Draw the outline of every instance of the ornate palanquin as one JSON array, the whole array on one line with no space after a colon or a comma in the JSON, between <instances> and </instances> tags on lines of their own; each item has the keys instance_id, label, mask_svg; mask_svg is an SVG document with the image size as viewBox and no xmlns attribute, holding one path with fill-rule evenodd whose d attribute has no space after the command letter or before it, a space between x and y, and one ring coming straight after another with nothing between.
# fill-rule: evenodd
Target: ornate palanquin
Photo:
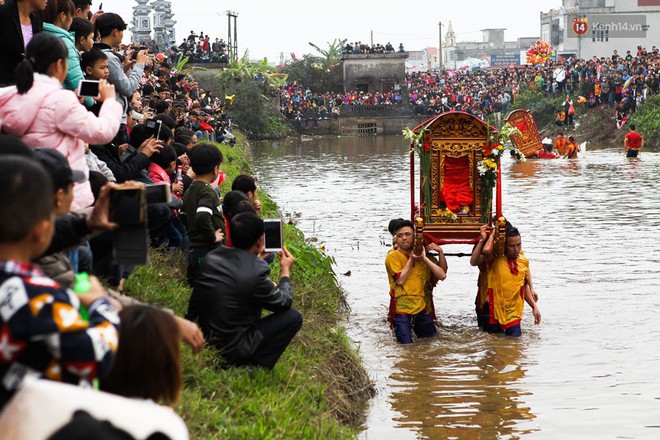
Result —
<instances>
[{"instance_id":1,"label":"ornate palanquin","mask_svg":"<svg viewBox=\"0 0 660 440\"><path fill-rule=\"evenodd\" d=\"M427 243L431 241L441 244L468 243L476 243L479 239L479 229L483 225L482 218L491 218L492 198L484 204L478 166L484 157L485 149L489 134L497 130L475 116L462 112L449 112L437 116L416 127L413 131L418 134L423 128L429 132L430 150L430 178L431 198L425 196L424 171L420 170L420 181L419 208L415 196L415 163L411 154L411 215L413 220L418 216L424 219L424 238ZM430 210L426 209L426 201L430 201ZM452 208L449 216L447 211L448 207ZM455 195L452 191L461 193Z\"/></svg>"},{"instance_id":2,"label":"ornate palanquin","mask_svg":"<svg viewBox=\"0 0 660 440\"><path fill-rule=\"evenodd\" d=\"M537 154L538 151L543 148L541 137L536 123L530 110L524 109L519 109L511 112L504 121L512 126L519 129L522 134L516 134L511 136L511 143L517 148L527 157Z\"/></svg>"}]
</instances>

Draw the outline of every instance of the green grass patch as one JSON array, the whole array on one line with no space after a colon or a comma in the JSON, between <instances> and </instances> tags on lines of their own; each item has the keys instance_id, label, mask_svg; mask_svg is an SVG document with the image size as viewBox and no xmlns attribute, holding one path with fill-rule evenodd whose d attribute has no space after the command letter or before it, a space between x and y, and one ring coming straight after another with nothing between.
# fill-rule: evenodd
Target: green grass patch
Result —
<instances>
[{"instance_id":1,"label":"green grass patch","mask_svg":"<svg viewBox=\"0 0 660 440\"><path fill-rule=\"evenodd\" d=\"M342 327L338 326L345 300L332 268L333 260L306 242L302 233L293 225L285 224L284 241L297 260L291 275L294 285L294 305L304 316L303 328L272 371L227 367L213 348L207 348L195 356L186 345L181 352L184 371L184 389L180 403L174 407L185 421L193 438L262 439L341 439L355 437L364 420L366 405L373 392L372 384ZM125 292L138 300L170 309L180 316L185 315L191 291L185 283L187 260L183 254L168 254L152 250L149 265L138 268L126 283ZM221 189L223 194L230 190L231 182L236 175L250 172L243 136L239 134L236 147L220 146L225 159L222 169L228 176ZM268 195L259 191L263 217L281 216L277 206ZM276 282L279 266L276 261L271 268Z\"/></svg>"},{"instance_id":2,"label":"green grass patch","mask_svg":"<svg viewBox=\"0 0 660 440\"><path fill-rule=\"evenodd\" d=\"M637 111L633 115L630 123L636 125L636 129L645 139L645 148L653 148L657 149L660 145L660 93L650 97L638 107ZM627 124L622 131L627 132Z\"/></svg>"}]
</instances>

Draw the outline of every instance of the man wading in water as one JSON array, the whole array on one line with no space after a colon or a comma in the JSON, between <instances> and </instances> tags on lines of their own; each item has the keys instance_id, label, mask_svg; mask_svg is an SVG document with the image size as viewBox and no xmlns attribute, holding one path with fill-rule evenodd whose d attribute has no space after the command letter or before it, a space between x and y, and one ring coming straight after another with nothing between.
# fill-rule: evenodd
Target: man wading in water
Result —
<instances>
[{"instance_id":1,"label":"man wading in water","mask_svg":"<svg viewBox=\"0 0 660 440\"><path fill-rule=\"evenodd\" d=\"M404 220L393 227L395 236L395 242L399 249L388 252L385 262L390 286L391 303L389 319L399 343L406 344L413 342L412 335L413 330L418 338L434 336L437 332L432 316L428 313L433 307L428 294L437 281L446 279L447 266L446 261L440 247L433 244L428 246L426 250L437 250L440 255L440 264L424 252L420 255L413 255L414 239L414 228L412 222L408 220Z\"/></svg>"},{"instance_id":2,"label":"man wading in water","mask_svg":"<svg viewBox=\"0 0 660 440\"><path fill-rule=\"evenodd\" d=\"M485 294L485 298L477 299L477 306L481 305L482 309L478 317L480 324L484 330L490 333L503 333L508 336L520 337L522 334L520 325L525 301L532 307L535 324L541 324L541 314L536 304L531 275L529 268L529 260L523 255L521 237L518 229L507 224L504 255L495 255L494 247L495 231L487 238L486 228L482 227L480 240L473 252L470 263L481 268L485 268L485 280L480 274L480 283L486 280L486 289L480 288L480 296Z\"/></svg>"}]
</instances>

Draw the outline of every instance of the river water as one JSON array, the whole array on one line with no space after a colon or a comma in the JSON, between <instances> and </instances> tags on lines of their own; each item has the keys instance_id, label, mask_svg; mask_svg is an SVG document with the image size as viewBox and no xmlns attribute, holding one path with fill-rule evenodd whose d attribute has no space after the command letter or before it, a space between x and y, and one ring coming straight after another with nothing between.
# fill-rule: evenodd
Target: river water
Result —
<instances>
[{"instance_id":1,"label":"river water","mask_svg":"<svg viewBox=\"0 0 660 440\"><path fill-rule=\"evenodd\" d=\"M339 277L352 310L346 326L376 384L378 395L373 399L362 439L376 439L607 438L660 438L660 297L660 183L660 154L645 152L637 159L626 159L619 150L591 148L581 160L530 161L520 164L504 160L504 215L521 231L525 253L529 256L543 322L536 328L526 305L522 338L518 340L484 334L477 329L473 308L478 271L470 266L467 258L449 258L448 278L435 289L435 304L440 323L438 335L407 346L397 345L385 321L389 290L383 262L391 239L386 229L389 219L409 216L408 151L403 137L370 137L366 138L333 138L258 144L253 147L254 167L263 187L287 213L300 213L299 228L309 237L316 237L336 259ZM471 252L469 246L445 246L445 252Z\"/></svg>"}]
</instances>

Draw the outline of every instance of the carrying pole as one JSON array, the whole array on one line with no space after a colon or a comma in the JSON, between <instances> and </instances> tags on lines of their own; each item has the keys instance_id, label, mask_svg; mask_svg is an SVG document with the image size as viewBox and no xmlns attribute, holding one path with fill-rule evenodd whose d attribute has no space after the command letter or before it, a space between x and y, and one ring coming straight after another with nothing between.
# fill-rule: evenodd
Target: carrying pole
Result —
<instances>
[{"instance_id":1,"label":"carrying pole","mask_svg":"<svg viewBox=\"0 0 660 440\"><path fill-rule=\"evenodd\" d=\"M410 215L411 221L414 221L416 216L415 207L415 166L414 159L415 153L414 155L413 145L411 144L409 153L410 159L410 203L411 208Z\"/></svg>"},{"instance_id":2,"label":"carrying pole","mask_svg":"<svg viewBox=\"0 0 660 440\"><path fill-rule=\"evenodd\" d=\"M502 215L502 186L501 165L501 161L502 160L498 159L497 168L497 182L496 205L496 217L499 219Z\"/></svg>"}]
</instances>

